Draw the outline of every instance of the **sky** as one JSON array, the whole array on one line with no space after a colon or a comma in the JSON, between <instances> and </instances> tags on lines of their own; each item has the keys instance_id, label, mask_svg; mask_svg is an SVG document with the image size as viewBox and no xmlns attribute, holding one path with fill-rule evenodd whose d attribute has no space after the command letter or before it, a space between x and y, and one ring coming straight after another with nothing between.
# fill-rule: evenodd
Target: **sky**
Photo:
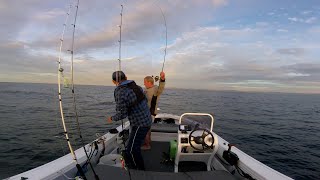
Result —
<instances>
[{"instance_id":1,"label":"sky","mask_svg":"<svg viewBox=\"0 0 320 180\"><path fill-rule=\"evenodd\" d=\"M118 70L120 10L123 4L121 55L121 68L126 74L128 78L135 80L138 84L143 85L143 78L148 75L159 75L164 61L164 50L166 49L164 68L166 75L167 87L175 88L269 92L320 93L320 0L303 1L299 0L158 0L111 0L107 1L97 0L84 1L80 0L74 34L74 84L102 85L111 86L111 72ZM71 80L71 55L73 31L77 0L30 0L26 1L16 0L0 0L0 82L14 82L57 83L58 61L60 55L65 78ZM59 50L63 29L67 17L61 53Z\"/></svg>"}]
</instances>

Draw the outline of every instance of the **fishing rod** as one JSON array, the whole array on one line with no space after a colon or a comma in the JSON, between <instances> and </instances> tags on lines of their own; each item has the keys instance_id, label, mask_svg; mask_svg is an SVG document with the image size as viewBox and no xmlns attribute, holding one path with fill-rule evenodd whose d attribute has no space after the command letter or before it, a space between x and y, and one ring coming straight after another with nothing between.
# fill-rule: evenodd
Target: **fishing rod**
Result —
<instances>
[{"instance_id":1,"label":"fishing rod","mask_svg":"<svg viewBox=\"0 0 320 180\"><path fill-rule=\"evenodd\" d=\"M86 177L81 167L78 162L77 158L70 141L69 136L66 125L64 115L62 100L61 85L60 86L61 79L61 75L64 79L63 71L65 70L61 67L61 57L63 44L65 31L72 7L73 7L72 2L70 2L70 6L66 17L65 22L63 25L63 29L62 34L60 40L59 54L58 65L58 94L59 102L60 112L62 123L64 130L65 137L67 141L68 146L73 159L75 161L76 165L76 166L81 177L85 180L86 180ZM71 50L69 50L71 53L71 62L72 82L72 90L74 106L75 111L78 125L78 129L80 133L81 141L82 139L81 132L79 128L78 116L77 113L75 103L74 89L73 76L73 63L74 45L74 41L75 27L78 10L79 4L79 0L77 0L77 4L75 5L76 9L75 17L73 25L73 30L72 45ZM88 158L88 156L84 147L85 152L87 156ZM92 167L93 173L94 171Z\"/></svg>"},{"instance_id":2,"label":"fishing rod","mask_svg":"<svg viewBox=\"0 0 320 180\"><path fill-rule=\"evenodd\" d=\"M71 0L70 0L70 4L68 10L66 14L66 17L63 25L63 29L61 34L59 50L58 61L58 92L59 104L61 117L64 129L64 132L68 132L67 131L65 127L64 120L64 115L62 102L61 89L61 84L60 86L61 80L61 75L64 80L64 76L63 73L64 69L61 66L61 61L62 49L63 45L64 37L65 32L67 23L69 18L70 13L73 6ZM69 139L68 134L64 133L66 137L66 139ZM71 152L73 157L74 157L74 153L72 153L73 151L72 152ZM68 144L69 146L69 142L68 140ZM76 158L72 158L75 159L77 159ZM70 149L70 146L69 147Z\"/></svg>"},{"instance_id":3,"label":"fishing rod","mask_svg":"<svg viewBox=\"0 0 320 180\"><path fill-rule=\"evenodd\" d=\"M120 19L119 32L119 41L118 39L119 45L119 56L118 60L119 66L119 71L121 71L121 50L122 34L122 26L123 10L123 5L121 5ZM119 83L119 78L121 78L117 72L116 74L116 79ZM121 120L122 126L122 131L124 128L124 124L123 120Z\"/></svg>"},{"instance_id":4,"label":"fishing rod","mask_svg":"<svg viewBox=\"0 0 320 180\"><path fill-rule=\"evenodd\" d=\"M66 138L69 149L74 161L76 162L76 166L81 175L81 176L85 177L81 167L80 166L77 159L70 141L66 125L64 117L64 114L62 101L61 88L60 81L61 83L61 76L63 76L63 72L64 70L61 66L61 58L63 43L64 39L64 35L69 17L72 7L72 3L71 3L66 17L65 22L63 25L63 31L60 40L59 56L58 63L58 94L60 111L62 123L64 130L65 138Z\"/></svg>"},{"instance_id":5,"label":"fishing rod","mask_svg":"<svg viewBox=\"0 0 320 180\"><path fill-rule=\"evenodd\" d=\"M119 71L121 71L121 51L122 35L122 27L123 11L123 5L121 5L120 19L119 32L119 56L118 60L119 66ZM122 118L121 120L122 128L122 139L123 137L124 138L125 134L123 133L124 131L124 122ZM120 73L116 73L116 79L118 83L121 77ZM130 180L132 179L130 169L131 168L127 167L128 175L129 173L129 178ZM124 147L125 147L125 140L123 139L122 142ZM121 132L120 133L121 135Z\"/></svg>"},{"instance_id":6,"label":"fishing rod","mask_svg":"<svg viewBox=\"0 0 320 180\"><path fill-rule=\"evenodd\" d=\"M160 9L163 19L165 28L165 44L164 53L162 67L161 72L163 72L165 63L166 62L167 48L167 33L168 35L167 30L167 24L165 15L162 9L156 2L157 2L159 1L155 1L155 5ZM155 76L155 82L157 82L159 80L159 76Z\"/></svg>"},{"instance_id":7,"label":"fishing rod","mask_svg":"<svg viewBox=\"0 0 320 180\"><path fill-rule=\"evenodd\" d=\"M61 88L60 81L61 83L61 76L63 76L63 72L64 70L61 66L61 57L63 44L65 31L66 29L66 25L68 21L69 17L72 7L72 3L70 3L70 5L65 21L63 25L63 29L62 34L60 40L59 54L58 61L58 93L60 112L61 118L64 130L64 133L71 153L74 161L77 162L77 159L72 148L67 131L67 129L65 123L63 107L62 103Z\"/></svg>"},{"instance_id":8,"label":"fishing rod","mask_svg":"<svg viewBox=\"0 0 320 180\"><path fill-rule=\"evenodd\" d=\"M121 5L121 13L120 14L121 18L119 28L120 34L119 32L120 36L118 43L119 41L119 60L118 58L119 66L119 71L121 71L121 49L122 35L122 19L123 15L122 17L123 13L123 5Z\"/></svg>"},{"instance_id":9,"label":"fishing rod","mask_svg":"<svg viewBox=\"0 0 320 180\"><path fill-rule=\"evenodd\" d=\"M165 16L160 6L158 6L160 10L164 21L165 29L166 36L165 39L166 40L165 43L164 55L162 68L161 72L163 72L164 67L166 59L167 49L167 25Z\"/></svg>"},{"instance_id":10,"label":"fishing rod","mask_svg":"<svg viewBox=\"0 0 320 180\"><path fill-rule=\"evenodd\" d=\"M71 50L69 50L71 54L71 81L72 87L71 87L73 103L73 106L76 119L78 133L80 138L83 149L88 160L88 162L94 174L96 180L99 180L99 178L96 173L90 161L90 159L85 148L85 145L83 140L81 131L80 126L77 109L76 102L75 92L74 83L74 48L75 32L78 12L79 6L79 0L77 0L76 9L74 19L74 21L72 25L73 27L72 37ZM81 170L78 169L81 175L81 173L82 169L79 164L77 164L81 169ZM84 175L84 174L82 176L86 177Z\"/></svg>"}]
</instances>

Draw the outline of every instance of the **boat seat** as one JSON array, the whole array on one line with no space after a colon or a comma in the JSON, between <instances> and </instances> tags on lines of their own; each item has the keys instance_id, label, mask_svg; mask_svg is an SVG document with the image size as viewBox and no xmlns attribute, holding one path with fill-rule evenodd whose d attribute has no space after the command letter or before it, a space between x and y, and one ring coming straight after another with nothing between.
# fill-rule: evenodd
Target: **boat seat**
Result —
<instances>
[{"instance_id":1,"label":"boat seat","mask_svg":"<svg viewBox=\"0 0 320 180\"><path fill-rule=\"evenodd\" d=\"M219 170L215 171L206 171L184 172L180 172L176 173L172 172L162 172L146 171L134 170L130 170L131 177L132 179L147 180L184 180L188 179L203 180L235 180L236 178L228 172ZM118 167L116 167L105 165L97 165L94 169L99 178L99 179L118 180L127 179L125 180L130 179L128 171ZM86 174L87 179L94 179L93 173L91 171L87 173Z\"/></svg>"},{"instance_id":2,"label":"boat seat","mask_svg":"<svg viewBox=\"0 0 320 180\"><path fill-rule=\"evenodd\" d=\"M178 125L174 124L168 124L164 123L164 124L153 123L151 127L151 131L154 132L170 133L177 133L178 131Z\"/></svg>"}]
</instances>

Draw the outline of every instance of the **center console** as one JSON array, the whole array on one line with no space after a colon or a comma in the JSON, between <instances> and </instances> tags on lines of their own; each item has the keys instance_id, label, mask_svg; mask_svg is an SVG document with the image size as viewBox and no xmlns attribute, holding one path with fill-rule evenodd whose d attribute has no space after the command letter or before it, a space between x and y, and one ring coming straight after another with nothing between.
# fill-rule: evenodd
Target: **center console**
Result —
<instances>
[{"instance_id":1,"label":"center console","mask_svg":"<svg viewBox=\"0 0 320 180\"><path fill-rule=\"evenodd\" d=\"M185 161L189 161L202 162L206 163L208 172L211 170L211 165L212 159L218 148L218 139L217 135L212 132L213 124L214 120L212 115L203 113L186 113L180 116L179 124L180 123L178 132L177 145L177 150L175 160L175 172L179 172L179 168L178 166L180 162ZM182 122L183 116L209 116L211 119L211 127L207 129L201 128L197 126L193 127Z\"/></svg>"}]
</instances>

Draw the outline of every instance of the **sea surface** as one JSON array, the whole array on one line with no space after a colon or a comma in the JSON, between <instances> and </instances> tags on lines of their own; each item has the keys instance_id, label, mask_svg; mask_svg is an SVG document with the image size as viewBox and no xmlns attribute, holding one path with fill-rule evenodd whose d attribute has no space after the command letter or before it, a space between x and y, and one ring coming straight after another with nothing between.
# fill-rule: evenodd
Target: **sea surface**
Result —
<instances>
[{"instance_id":1,"label":"sea surface","mask_svg":"<svg viewBox=\"0 0 320 180\"><path fill-rule=\"evenodd\" d=\"M273 93L253 93L174 89L166 89L161 97L159 106L162 112L170 113L179 115L185 112L199 112L214 113L215 117L214 131L219 135L246 153L276 170L295 179L320 179L320 95ZM58 100L58 85L48 84L0 83L0 179L20 173L51 161L69 152L63 136ZM114 113L115 105L113 97L114 87L100 86L83 86L79 85L75 87L76 102L81 130L85 142L88 143L96 138L96 133L103 135L113 126L106 123L106 118ZM76 148L80 146L73 109L72 97L70 88L62 88L63 105L68 128L71 135L71 141Z\"/></svg>"}]
</instances>

